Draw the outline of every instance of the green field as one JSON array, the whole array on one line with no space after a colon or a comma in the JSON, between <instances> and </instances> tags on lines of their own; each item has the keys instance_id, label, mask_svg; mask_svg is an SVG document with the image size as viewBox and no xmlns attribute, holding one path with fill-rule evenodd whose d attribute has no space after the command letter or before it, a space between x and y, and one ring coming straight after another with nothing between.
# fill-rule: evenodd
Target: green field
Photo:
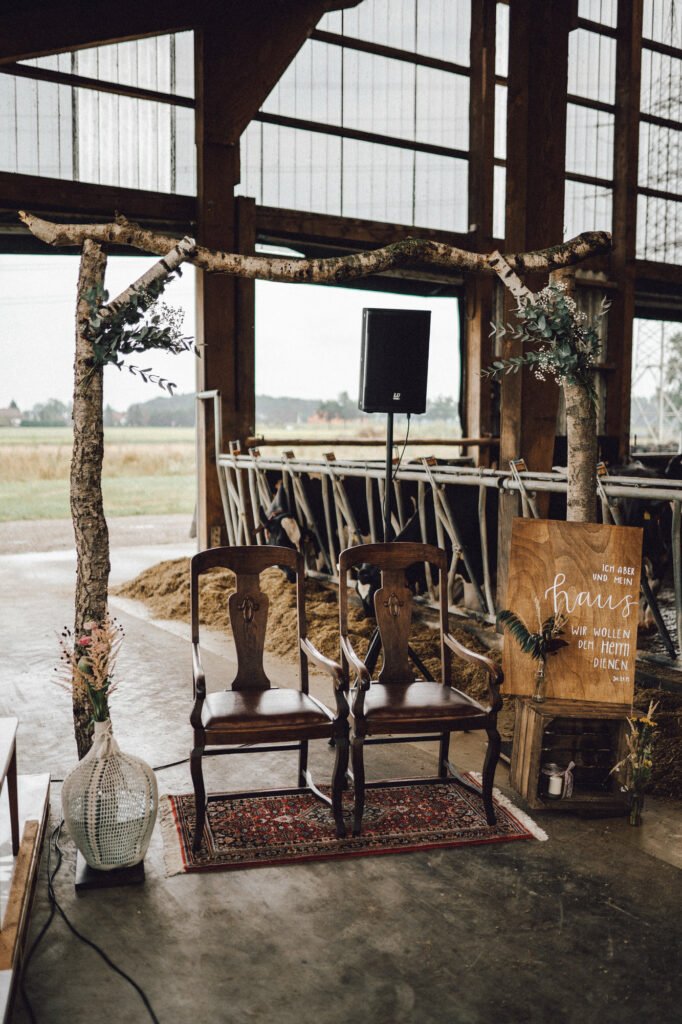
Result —
<instances>
[{"instance_id":1,"label":"green field","mask_svg":"<svg viewBox=\"0 0 682 1024\"><path fill-rule=\"evenodd\" d=\"M106 514L112 516L144 514L191 514L195 505L196 477L194 429L185 427L118 427L105 430L105 451L103 473L103 489ZM0 521L69 518L69 481L72 433L70 427L0 428ZM290 435L297 455L318 458L333 448L338 458L375 459L384 457L384 424L381 418L370 425L336 424L297 425L291 429L271 427L264 434L280 439L275 448L261 446L264 454L276 454L292 443L285 440ZM411 431L411 436L447 437L453 428L450 424L433 423ZM459 455L450 448L408 446L406 456L416 458L428 454ZM370 436L375 443L371 449L344 446L343 437ZM315 447L295 446L295 438L320 438L329 437ZM402 421L396 428L396 443L399 447L405 434Z\"/></svg>"},{"instance_id":2,"label":"green field","mask_svg":"<svg viewBox=\"0 0 682 1024\"><path fill-rule=\"evenodd\" d=\"M194 431L190 428L151 428L115 428L105 431L105 451L103 485L105 513L109 516L182 513L192 515L196 493ZM7 428L0 431L0 521L69 518L69 471L71 452L71 428L32 428Z\"/></svg>"}]
</instances>

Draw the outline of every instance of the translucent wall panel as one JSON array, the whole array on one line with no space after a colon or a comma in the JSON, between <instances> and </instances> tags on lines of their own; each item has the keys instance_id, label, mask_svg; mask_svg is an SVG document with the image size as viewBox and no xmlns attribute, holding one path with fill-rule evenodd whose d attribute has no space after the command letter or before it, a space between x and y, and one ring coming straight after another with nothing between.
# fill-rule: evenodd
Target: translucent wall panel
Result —
<instances>
[{"instance_id":1,"label":"translucent wall panel","mask_svg":"<svg viewBox=\"0 0 682 1024\"><path fill-rule=\"evenodd\" d=\"M258 204L381 221L461 231L467 228L467 162L370 143L360 142L297 129L253 123L242 136L242 180L236 193L254 197Z\"/></svg>"},{"instance_id":2,"label":"translucent wall panel","mask_svg":"<svg viewBox=\"0 0 682 1024\"><path fill-rule=\"evenodd\" d=\"M37 58L21 62L26 64L68 72L105 81L192 97L194 93L194 69L193 32L185 32L84 49L70 54Z\"/></svg>"},{"instance_id":3,"label":"translucent wall panel","mask_svg":"<svg viewBox=\"0 0 682 1024\"><path fill-rule=\"evenodd\" d=\"M348 36L414 52L416 41L417 0L365 0L358 6L343 12L343 33Z\"/></svg>"},{"instance_id":4,"label":"translucent wall panel","mask_svg":"<svg viewBox=\"0 0 682 1024\"><path fill-rule=\"evenodd\" d=\"M0 170L172 193L193 194L195 190L194 111L107 93L0 75ZM186 92L192 85L193 67L192 32L35 59L24 64L165 92Z\"/></svg>"},{"instance_id":5,"label":"translucent wall panel","mask_svg":"<svg viewBox=\"0 0 682 1024\"><path fill-rule=\"evenodd\" d=\"M196 189L193 114L191 110L175 110L167 104L160 104L86 90L74 90L74 115L78 165L78 180L154 191L193 194Z\"/></svg>"},{"instance_id":6,"label":"translucent wall panel","mask_svg":"<svg viewBox=\"0 0 682 1024\"><path fill-rule=\"evenodd\" d=\"M617 27L617 0L579 0L578 7L578 16L587 19L612 27Z\"/></svg>"},{"instance_id":7,"label":"translucent wall panel","mask_svg":"<svg viewBox=\"0 0 682 1024\"><path fill-rule=\"evenodd\" d=\"M425 67L416 67L416 124L415 141L456 149L467 150L469 143L469 78L462 76L440 71Z\"/></svg>"},{"instance_id":8,"label":"translucent wall panel","mask_svg":"<svg viewBox=\"0 0 682 1024\"><path fill-rule=\"evenodd\" d=\"M356 51L346 50L343 57L343 126L411 140L415 139L415 66L401 61L391 60Z\"/></svg>"},{"instance_id":9,"label":"translucent wall panel","mask_svg":"<svg viewBox=\"0 0 682 1024\"><path fill-rule=\"evenodd\" d=\"M470 11L471 0L364 0L357 8L325 15L317 25L320 29L444 60L465 66L469 65Z\"/></svg>"},{"instance_id":10,"label":"translucent wall panel","mask_svg":"<svg viewBox=\"0 0 682 1024\"><path fill-rule=\"evenodd\" d=\"M415 157L414 153L396 148L344 139L342 154L342 215L402 224L413 224Z\"/></svg>"},{"instance_id":11,"label":"translucent wall panel","mask_svg":"<svg viewBox=\"0 0 682 1024\"><path fill-rule=\"evenodd\" d=\"M568 103L567 110L566 166L567 172L609 179L613 176L614 117L615 115Z\"/></svg>"},{"instance_id":12,"label":"translucent wall panel","mask_svg":"<svg viewBox=\"0 0 682 1024\"><path fill-rule=\"evenodd\" d=\"M50 83L38 82L0 74L0 170L11 172L70 179L74 172L74 149L71 129L72 119L72 89Z\"/></svg>"},{"instance_id":13,"label":"translucent wall panel","mask_svg":"<svg viewBox=\"0 0 682 1024\"><path fill-rule=\"evenodd\" d=\"M417 42L416 49L419 54L435 57L465 66L470 64L469 43L470 39L470 17L471 0L418 0L417 9Z\"/></svg>"},{"instance_id":14,"label":"translucent wall panel","mask_svg":"<svg viewBox=\"0 0 682 1024\"><path fill-rule=\"evenodd\" d=\"M303 47L266 100L262 109L266 112L340 126L342 117L342 69L343 51L340 47L310 40Z\"/></svg>"},{"instance_id":15,"label":"translucent wall panel","mask_svg":"<svg viewBox=\"0 0 682 1024\"><path fill-rule=\"evenodd\" d=\"M241 138L241 182L235 193L253 197L259 205L308 210L318 213L341 215L341 176L342 142L338 137L253 122Z\"/></svg>"},{"instance_id":16,"label":"translucent wall panel","mask_svg":"<svg viewBox=\"0 0 682 1024\"><path fill-rule=\"evenodd\" d=\"M312 40L306 44L263 105L264 112L452 148L464 149L468 147L468 118L469 82L467 77L331 45Z\"/></svg>"},{"instance_id":17,"label":"translucent wall panel","mask_svg":"<svg viewBox=\"0 0 682 1024\"><path fill-rule=\"evenodd\" d=\"M603 230L610 231L612 222L612 190L589 184L574 182L570 180L566 182L564 239L568 239L584 231L595 230Z\"/></svg>"},{"instance_id":18,"label":"translucent wall panel","mask_svg":"<svg viewBox=\"0 0 682 1024\"><path fill-rule=\"evenodd\" d=\"M495 85L495 109L494 113L495 121L494 146L494 155L496 159L506 159L507 151L507 86L499 85Z\"/></svg>"},{"instance_id":19,"label":"translucent wall panel","mask_svg":"<svg viewBox=\"0 0 682 1024\"><path fill-rule=\"evenodd\" d=\"M658 262L675 263L682 263L682 201L672 201L639 195L638 199L637 214L637 257Z\"/></svg>"},{"instance_id":20,"label":"translucent wall panel","mask_svg":"<svg viewBox=\"0 0 682 1024\"><path fill-rule=\"evenodd\" d=\"M642 57L641 108L642 112L679 121L682 120L682 60L648 50L643 47Z\"/></svg>"},{"instance_id":21,"label":"translucent wall panel","mask_svg":"<svg viewBox=\"0 0 682 1024\"><path fill-rule=\"evenodd\" d=\"M643 19L643 38L682 48L682 11L679 0L644 0Z\"/></svg>"},{"instance_id":22,"label":"translucent wall panel","mask_svg":"<svg viewBox=\"0 0 682 1024\"><path fill-rule=\"evenodd\" d=\"M568 92L574 95L597 100L607 103L614 103L615 96L616 40L599 34L580 29L569 33L569 59Z\"/></svg>"},{"instance_id":23,"label":"translucent wall panel","mask_svg":"<svg viewBox=\"0 0 682 1024\"><path fill-rule=\"evenodd\" d=\"M86 90L75 90L76 97L79 180L163 192L173 192L171 149L172 110L170 106Z\"/></svg>"},{"instance_id":24,"label":"translucent wall panel","mask_svg":"<svg viewBox=\"0 0 682 1024\"><path fill-rule=\"evenodd\" d=\"M501 240L505 237L506 229L506 167L495 166L494 173L493 214L493 236Z\"/></svg>"},{"instance_id":25,"label":"translucent wall panel","mask_svg":"<svg viewBox=\"0 0 682 1024\"><path fill-rule=\"evenodd\" d=\"M467 206L468 161L436 156L417 152L415 166L415 200L413 224L456 232L466 232L468 227Z\"/></svg>"},{"instance_id":26,"label":"translucent wall panel","mask_svg":"<svg viewBox=\"0 0 682 1024\"><path fill-rule=\"evenodd\" d=\"M640 186L675 193L682 195L682 131L641 122L640 126L639 175L638 182Z\"/></svg>"},{"instance_id":27,"label":"translucent wall panel","mask_svg":"<svg viewBox=\"0 0 682 1024\"><path fill-rule=\"evenodd\" d=\"M499 3L496 6L496 29L495 52L495 74L500 76L507 77L508 73L509 29L509 8L507 4Z\"/></svg>"}]
</instances>

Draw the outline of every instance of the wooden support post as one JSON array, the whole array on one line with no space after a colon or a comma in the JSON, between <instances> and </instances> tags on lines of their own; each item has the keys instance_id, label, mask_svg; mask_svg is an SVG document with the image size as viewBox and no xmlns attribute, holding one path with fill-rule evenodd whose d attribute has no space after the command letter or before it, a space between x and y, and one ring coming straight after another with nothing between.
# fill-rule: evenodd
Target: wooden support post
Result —
<instances>
[{"instance_id":1,"label":"wooden support post","mask_svg":"<svg viewBox=\"0 0 682 1024\"><path fill-rule=\"evenodd\" d=\"M472 20L470 42L471 82L469 128L470 132L469 193L468 197L469 225L477 252L493 250L494 113L495 93L495 46L496 16L494 0L482 0L472 5ZM493 356L493 346L490 336L494 280L471 274L466 276L463 360L463 431L465 436L480 437L497 433L493 428L494 411L492 397L498 386L491 380L481 380L480 371L491 364ZM490 448L467 449L467 454L473 455L479 465L490 465Z\"/></svg>"},{"instance_id":2,"label":"wooden support post","mask_svg":"<svg viewBox=\"0 0 682 1024\"><path fill-rule=\"evenodd\" d=\"M252 200L234 200L234 188L239 180L239 148L234 135L224 78L232 43L219 23L195 32L197 184L197 237L201 244L218 249L253 252L255 240L255 218ZM197 339L202 346L201 357L197 362L197 391L219 389L221 396L224 437L243 439L253 434L255 426L254 359L253 345L254 282L239 281L225 276L197 272ZM199 406L197 428L198 507L198 535L200 548L215 546L225 540L223 511L215 460L215 443L212 414L207 403Z\"/></svg>"},{"instance_id":3,"label":"wooden support post","mask_svg":"<svg viewBox=\"0 0 682 1024\"><path fill-rule=\"evenodd\" d=\"M634 263L636 252L637 199L643 0L618 0L618 32L616 54L616 105L614 139L613 244L611 275L618 285L608 317L607 362L614 365L614 373L609 376L606 406L606 434L617 440L619 459L625 461L629 453L629 446L633 327L635 303L635 286Z\"/></svg>"},{"instance_id":4,"label":"wooden support post","mask_svg":"<svg viewBox=\"0 0 682 1024\"><path fill-rule=\"evenodd\" d=\"M555 244L563 238L564 208L568 38L575 13L575 5L564 0L513 0L510 6L506 197L507 211L505 250L512 251L518 247ZM501 392L500 468L507 468L510 460L522 455L532 471L551 470L560 389L537 381L527 368L521 373L503 377ZM500 497L498 556L498 604L504 600L512 519L518 512L518 496L504 493ZM515 300L506 291L504 321L514 320ZM520 343L505 338L503 357L520 354ZM537 278L523 281L534 291L546 282Z\"/></svg>"}]
</instances>

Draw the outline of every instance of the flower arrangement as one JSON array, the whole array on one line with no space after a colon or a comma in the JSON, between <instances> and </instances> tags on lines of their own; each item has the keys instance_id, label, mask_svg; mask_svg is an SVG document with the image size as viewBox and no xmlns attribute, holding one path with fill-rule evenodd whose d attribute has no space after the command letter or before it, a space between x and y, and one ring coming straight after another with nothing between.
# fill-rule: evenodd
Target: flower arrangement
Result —
<instances>
[{"instance_id":1,"label":"flower arrangement","mask_svg":"<svg viewBox=\"0 0 682 1024\"><path fill-rule=\"evenodd\" d=\"M654 717L659 704L651 700L647 713L627 718L628 732L626 739L627 754L612 768L611 773L620 772L623 778L622 791L630 793L631 801L630 823L636 825L640 824L642 800L645 791L651 779L653 763L653 751L657 724Z\"/></svg>"},{"instance_id":2,"label":"flower arrangement","mask_svg":"<svg viewBox=\"0 0 682 1024\"><path fill-rule=\"evenodd\" d=\"M568 642L562 639L567 618L563 613L542 618L539 601L536 597L534 601L538 619L539 631L531 632L523 621L512 610L501 610L497 616L497 623L508 631L520 646L522 652L530 655L531 659L539 662L536 674L536 684L533 699L537 701L544 700L543 690L546 660L548 656L556 654L563 647L568 646Z\"/></svg>"},{"instance_id":3,"label":"flower arrangement","mask_svg":"<svg viewBox=\"0 0 682 1024\"><path fill-rule=\"evenodd\" d=\"M91 704L95 723L109 720L108 699L116 685L113 679L114 669L124 634L123 628L117 620L107 615L101 624L91 621L84 623L82 635L75 640L71 629L65 628L59 636L60 663L55 669L58 675L58 683L71 692L75 691Z\"/></svg>"},{"instance_id":4,"label":"flower arrangement","mask_svg":"<svg viewBox=\"0 0 682 1024\"><path fill-rule=\"evenodd\" d=\"M492 332L502 339L509 329L514 339L537 347L518 356L495 360L489 369L482 371L482 376L498 377L518 370L524 365L532 366L535 377L545 381L549 375L559 384L579 384L587 390L593 402L597 402L593 379L594 367L600 348L600 340L595 324L588 323L586 314L578 310L575 300L566 293L566 286L562 283L551 283L535 295L521 296L516 312L519 325L492 324ZM610 305L604 299L598 317L604 316Z\"/></svg>"}]
</instances>

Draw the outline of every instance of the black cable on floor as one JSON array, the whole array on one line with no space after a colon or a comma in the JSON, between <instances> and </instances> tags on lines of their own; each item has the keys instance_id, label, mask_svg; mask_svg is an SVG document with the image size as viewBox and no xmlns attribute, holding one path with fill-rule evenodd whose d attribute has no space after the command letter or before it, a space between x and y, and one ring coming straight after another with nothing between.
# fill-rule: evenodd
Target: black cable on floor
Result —
<instances>
[{"instance_id":1,"label":"black cable on floor","mask_svg":"<svg viewBox=\"0 0 682 1024\"><path fill-rule=\"evenodd\" d=\"M138 993L151 1019L156 1024L160 1023L146 994L139 984L116 964L110 958L101 947L80 932L72 923L58 901L54 889L54 880L63 862L63 852L59 844L63 820L54 829L49 839L47 868L48 884L48 897L50 904L50 912L48 918L33 943L24 961L20 986L20 990L29 1014L32 1024L38 1023L25 989L24 981L31 959L51 924L56 912L60 915L74 936L96 952L111 969L131 985ZM57 861L54 870L50 869L53 845L57 856Z\"/></svg>"},{"instance_id":2,"label":"black cable on floor","mask_svg":"<svg viewBox=\"0 0 682 1024\"><path fill-rule=\"evenodd\" d=\"M179 760L161 765L152 767L152 771L156 772L189 763L189 757L186 757ZM64 782L64 778L55 778L51 777L50 780L51 784L60 784Z\"/></svg>"}]
</instances>

